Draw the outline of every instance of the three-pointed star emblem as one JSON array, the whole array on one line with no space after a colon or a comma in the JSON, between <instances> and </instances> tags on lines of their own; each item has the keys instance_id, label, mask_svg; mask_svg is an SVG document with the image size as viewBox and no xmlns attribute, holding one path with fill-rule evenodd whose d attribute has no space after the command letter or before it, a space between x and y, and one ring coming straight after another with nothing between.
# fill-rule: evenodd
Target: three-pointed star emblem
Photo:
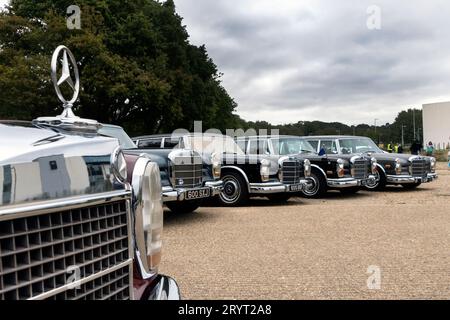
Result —
<instances>
[{"instance_id":1,"label":"three-pointed star emblem","mask_svg":"<svg viewBox=\"0 0 450 320\"><path fill-rule=\"evenodd\" d=\"M71 77L69 63L66 51L63 51L62 64L62 74L60 78L57 83L58 86L60 86L65 82L74 90L75 90L75 86L73 81Z\"/></svg>"}]
</instances>

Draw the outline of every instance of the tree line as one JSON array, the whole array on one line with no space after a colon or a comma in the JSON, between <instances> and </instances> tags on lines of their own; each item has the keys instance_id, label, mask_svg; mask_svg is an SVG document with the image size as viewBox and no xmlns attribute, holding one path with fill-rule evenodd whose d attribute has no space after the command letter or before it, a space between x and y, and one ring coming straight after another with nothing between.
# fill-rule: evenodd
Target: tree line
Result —
<instances>
[{"instance_id":1,"label":"tree line","mask_svg":"<svg viewBox=\"0 0 450 320\"><path fill-rule=\"evenodd\" d=\"M418 132L422 127L421 110L401 111L393 123L376 127L365 124L350 126L340 123L328 123L317 121L300 121L296 123L276 126L266 122L247 122L235 114L236 104L222 85L220 72L208 54L205 46L194 46L189 41L189 36L180 16L176 12L173 0L163 2L152 0L77 0L77 4L81 9L81 30L67 28L67 8L73 4L73 0L12 0L7 10L0 13L0 119L30 120L40 116L60 114L61 108L50 80L50 61L53 50L60 44L68 46L77 58L81 76L81 89L80 98L75 108L76 114L82 117L95 119L101 122L121 125L132 135L170 132L177 128L193 129L194 120L203 120L203 128L216 128L222 130L229 128L279 129L281 134L306 135L339 134L368 136L379 142L401 142L401 125L404 125L404 143L409 143L414 139L411 113L415 112L417 137L421 136Z\"/></svg>"}]
</instances>

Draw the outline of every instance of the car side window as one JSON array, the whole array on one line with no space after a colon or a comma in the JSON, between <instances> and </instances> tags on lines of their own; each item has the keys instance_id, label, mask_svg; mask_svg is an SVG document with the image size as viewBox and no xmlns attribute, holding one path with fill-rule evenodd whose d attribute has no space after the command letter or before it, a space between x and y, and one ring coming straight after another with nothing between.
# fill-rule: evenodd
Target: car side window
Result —
<instances>
[{"instance_id":1,"label":"car side window","mask_svg":"<svg viewBox=\"0 0 450 320\"><path fill-rule=\"evenodd\" d=\"M318 147L319 143L318 140L308 140L308 141L313 147L315 151L318 151Z\"/></svg>"},{"instance_id":2,"label":"car side window","mask_svg":"<svg viewBox=\"0 0 450 320\"><path fill-rule=\"evenodd\" d=\"M320 142L321 150L322 148L324 149L326 154L336 154L338 153L335 140L321 140Z\"/></svg>"},{"instance_id":3,"label":"car side window","mask_svg":"<svg viewBox=\"0 0 450 320\"><path fill-rule=\"evenodd\" d=\"M163 148L169 149L176 148L182 148L182 140L179 138L166 138L164 139Z\"/></svg>"},{"instance_id":4,"label":"car side window","mask_svg":"<svg viewBox=\"0 0 450 320\"><path fill-rule=\"evenodd\" d=\"M258 141L256 140L250 140L249 142L250 146L249 147L249 152L247 153L252 154L258 154L259 149L258 146Z\"/></svg>"},{"instance_id":5,"label":"car side window","mask_svg":"<svg viewBox=\"0 0 450 320\"><path fill-rule=\"evenodd\" d=\"M155 139L151 139L139 140L138 147L138 148L147 149L159 149L161 148L162 138L153 138Z\"/></svg>"},{"instance_id":6,"label":"car side window","mask_svg":"<svg viewBox=\"0 0 450 320\"><path fill-rule=\"evenodd\" d=\"M247 146L248 140L243 140L244 139L240 140L237 140L236 142L240 149L244 151L245 152L247 148Z\"/></svg>"}]
</instances>

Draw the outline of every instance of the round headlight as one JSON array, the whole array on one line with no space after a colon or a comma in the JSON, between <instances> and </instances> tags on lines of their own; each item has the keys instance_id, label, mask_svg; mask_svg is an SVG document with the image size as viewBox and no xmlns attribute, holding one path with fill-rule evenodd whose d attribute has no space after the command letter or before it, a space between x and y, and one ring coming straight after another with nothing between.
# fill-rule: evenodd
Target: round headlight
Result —
<instances>
[{"instance_id":1,"label":"round headlight","mask_svg":"<svg viewBox=\"0 0 450 320\"><path fill-rule=\"evenodd\" d=\"M221 175L221 157L217 153L213 153L211 156L212 174L214 179L220 179Z\"/></svg>"},{"instance_id":2,"label":"round headlight","mask_svg":"<svg viewBox=\"0 0 450 320\"><path fill-rule=\"evenodd\" d=\"M397 175L401 174L402 173L402 169L401 160L398 158L396 158L395 161L395 171Z\"/></svg>"},{"instance_id":3,"label":"round headlight","mask_svg":"<svg viewBox=\"0 0 450 320\"><path fill-rule=\"evenodd\" d=\"M336 167L338 177L342 178L343 177L345 176L344 163L345 163L343 159L339 159L338 158Z\"/></svg>"},{"instance_id":4,"label":"round headlight","mask_svg":"<svg viewBox=\"0 0 450 320\"><path fill-rule=\"evenodd\" d=\"M375 158L371 158L371 168L372 174L376 174L377 172L377 159Z\"/></svg>"},{"instance_id":5,"label":"round headlight","mask_svg":"<svg viewBox=\"0 0 450 320\"><path fill-rule=\"evenodd\" d=\"M304 162L304 173L305 177L310 177L311 173L311 164L309 159L305 159Z\"/></svg>"},{"instance_id":6,"label":"round headlight","mask_svg":"<svg viewBox=\"0 0 450 320\"><path fill-rule=\"evenodd\" d=\"M436 158L432 157L431 156L430 162L431 170L434 171L435 171L436 167Z\"/></svg>"},{"instance_id":7,"label":"round headlight","mask_svg":"<svg viewBox=\"0 0 450 320\"><path fill-rule=\"evenodd\" d=\"M127 166L124 154L120 147L117 147L113 152L111 155L111 169L114 176L120 183L125 183L127 180Z\"/></svg>"},{"instance_id":8,"label":"round headlight","mask_svg":"<svg viewBox=\"0 0 450 320\"><path fill-rule=\"evenodd\" d=\"M142 278L147 279L157 273L158 267L161 260L162 244L163 215L160 171L158 165L146 158L141 157L136 162L133 172L132 184L135 201L134 205L135 221L134 225L135 229L136 253L136 257Z\"/></svg>"},{"instance_id":9,"label":"round headlight","mask_svg":"<svg viewBox=\"0 0 450 320\"><path fill-rule=\"evenodd\" d=\"M270 172L271 162L267 159L262 159L261 162L260 172L261 178L262 181L265 182L269 181L270 176Z\"/></svg>"}]
</instances>

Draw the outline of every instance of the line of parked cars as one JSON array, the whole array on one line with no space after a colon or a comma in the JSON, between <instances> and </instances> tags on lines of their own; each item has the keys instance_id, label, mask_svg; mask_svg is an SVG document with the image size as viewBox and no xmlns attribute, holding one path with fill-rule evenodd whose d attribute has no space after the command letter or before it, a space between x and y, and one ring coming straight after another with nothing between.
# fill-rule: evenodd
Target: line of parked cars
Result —
<instances>
[{"instance_id":1,"label":"line of parked cars","mask_svg":"<svg viewBox=\"0 0 450 320\"><path fill-rule=\"evenodd\" d=\"M384 153L369 138L337 136L308 137L286 136L258 136L232 137L219 134L178 133L130 138L121 127L78 117L73 114L72 107L78 97L79 77L74 57L66 47L60 45L54 53L52 61L52 77L58 97L63 103L64 111L60 116L39 118L30 122L0 121L0 299L180 299L180 294L176 280L158 273L162 250L163 204L174 213L194 212L205 200L213 200L224 206L241 206L251 197L263 196L279 203L299 194L311 198L322 197L328 190L336 189L345 194L357 193L361 188L380 190L388 184L399 184L411 189L437 178L435 158ZM70 100L64 97L61 85L68 85L74 93Z\"/></svg>"}]
</instances>

